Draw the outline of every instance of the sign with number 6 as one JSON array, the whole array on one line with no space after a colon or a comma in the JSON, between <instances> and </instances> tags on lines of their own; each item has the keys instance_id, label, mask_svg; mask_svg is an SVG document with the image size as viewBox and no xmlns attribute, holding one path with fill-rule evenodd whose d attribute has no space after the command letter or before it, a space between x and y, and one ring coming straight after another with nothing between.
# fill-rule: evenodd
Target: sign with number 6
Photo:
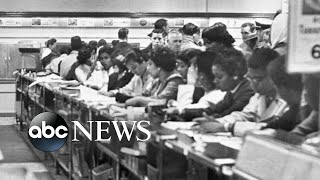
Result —
<instances>
[{"instance_id":1,"label":"sign with number 6","mask_svg":"<svg viewBox=\"0 0 320 180\"><path fill-rule=\"evenodd\" d=\"M320 1L308 0L290 0L289 23L289 27L288 56L288 60L287 64L288 72L295 73L320 73Z\"/></svg>"}]
</instances>

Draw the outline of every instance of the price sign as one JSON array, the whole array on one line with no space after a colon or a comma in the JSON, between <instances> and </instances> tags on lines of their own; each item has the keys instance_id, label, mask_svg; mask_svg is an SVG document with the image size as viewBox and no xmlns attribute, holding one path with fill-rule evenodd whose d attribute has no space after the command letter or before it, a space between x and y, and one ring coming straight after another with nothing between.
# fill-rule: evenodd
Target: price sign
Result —
<instances>
[{"instance_id":1,"label":"price sign","mask_svg":"<svg viewBox=\"0 0 320 180\"><path fill-rule=\"evenodd\" d=\"M290 5L289 42L288 69L289 72L296 73L296 72L303 73L316 73L320 72L320 0L290 0Z\"/></svg>"}]
</instances>

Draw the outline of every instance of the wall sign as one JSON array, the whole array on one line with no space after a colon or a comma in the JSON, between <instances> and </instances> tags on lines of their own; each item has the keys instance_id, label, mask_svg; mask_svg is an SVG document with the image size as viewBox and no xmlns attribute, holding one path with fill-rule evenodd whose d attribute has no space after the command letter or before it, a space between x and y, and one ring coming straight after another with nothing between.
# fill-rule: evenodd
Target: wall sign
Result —
<instances>
[{"instance_id":1,"label":"wall sign","mask_svg":"<svg viewBox=\"0 0 320 180\"><path fill-rule=\"evenodd\" d=\"M289 48L288 67L288 71L294 73L298 72L303 73L313 73L320 72L320 0L290 0L290 12L289 35Z\"/></svg>"},{"instance_id":2,"label":"wall sign","mask_svg":"<svg viewBox=\"0 0 320 180\"><path fill-rule=\"evenodd\" d=\"M22 24L22 20L19 18L3 18L2 20L1 18L1 22L0 24L4 26L21 26Z\"/></svg>"}]
</instances>

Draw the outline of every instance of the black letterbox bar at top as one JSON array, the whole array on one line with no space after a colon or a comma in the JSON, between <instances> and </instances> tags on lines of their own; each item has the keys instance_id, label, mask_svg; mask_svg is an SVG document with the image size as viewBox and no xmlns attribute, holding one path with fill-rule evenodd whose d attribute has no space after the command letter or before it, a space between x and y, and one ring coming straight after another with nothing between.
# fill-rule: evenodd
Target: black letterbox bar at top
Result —
<instances>
[{"instance_id":1,"label":"black letterbox bar at top","mask_svg":"<svg viewBox=\"0 0 320 180\"><path fill-rule=\"evenodd\" d=\"M114 12L0 12L0 17L99 17L103 18L104 17L127 17L132 18L155 17L168 17L166 18L175 17L228 17L232 17L255 18L269 18L273 17L274 14L270 13L141 13L137 12L137 13Z\"/></svg>"}]
</instances>

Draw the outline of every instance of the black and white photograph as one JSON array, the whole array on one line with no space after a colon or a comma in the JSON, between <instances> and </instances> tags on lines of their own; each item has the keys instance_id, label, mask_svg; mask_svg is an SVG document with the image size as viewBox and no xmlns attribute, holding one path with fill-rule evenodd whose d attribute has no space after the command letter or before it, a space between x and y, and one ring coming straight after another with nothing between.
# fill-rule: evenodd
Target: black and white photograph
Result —
<instances>
[{"instance_id":1,"label":"black and white photograph","mask_svg":"<svg viewBox=\"0 0 320 180\"><path fill-rule=\"evenodd\" d=\"M78 19L68 19L68 26L77 26L78 24Z\"/></svg>"},{"instance_id":2,"label":"black and white photograph","mask_svg":"<svg viewBox=\"0 0 320 180\"><path fill-rule=\"evenodd\" d=\"M117 0L35 0L29 1L12 0L0 2L0 180L320 180L320 120L319 116L320 94L320 58L319 25L320 0Z\"/></svg>"},{"instance_id":3,"label":"black and white photograph","mask_svg":"<svg viewBox=\"0 0 320 180\"><path fill-rule=\"evenodd\" d=\"M32 19L31 25L34 26L40 26L41 24L41 19Z\"/></svg>"}]
</instances>

